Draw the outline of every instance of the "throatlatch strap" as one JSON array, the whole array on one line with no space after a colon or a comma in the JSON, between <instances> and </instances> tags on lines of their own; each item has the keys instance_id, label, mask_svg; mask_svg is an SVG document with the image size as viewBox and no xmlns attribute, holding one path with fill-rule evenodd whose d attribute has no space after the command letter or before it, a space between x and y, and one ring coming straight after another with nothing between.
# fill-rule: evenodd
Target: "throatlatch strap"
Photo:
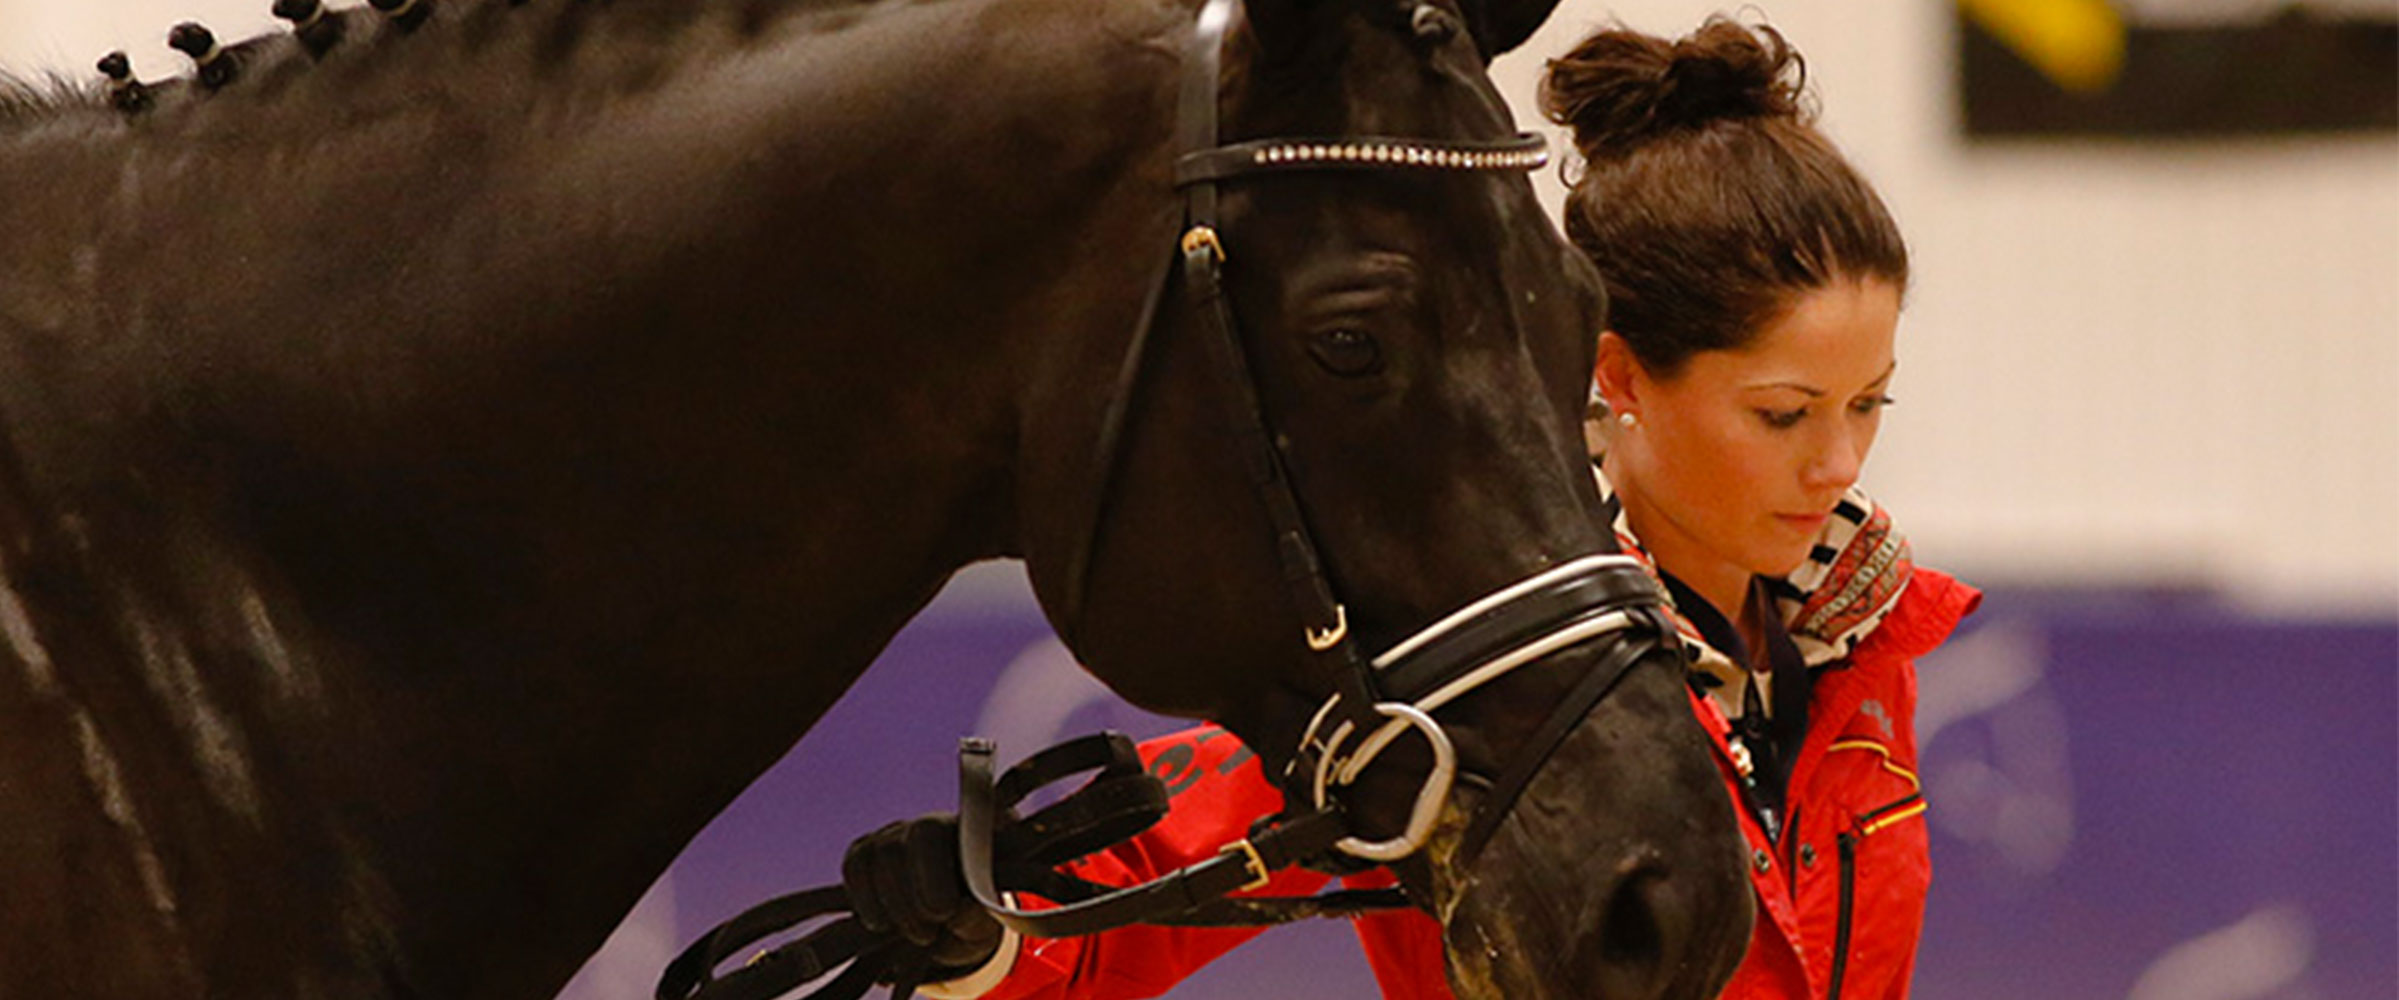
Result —
<instances>
[{"instance_id":1,"label":"throatlatch strap","mask_svg":"<svg viewBox=\"0 0 2399 1000\"><path fill-rule=\"evenodd\" d=\"M1103 412L1094 453L1094 463L1084 488L1091 526L1074 548L1065 576L1066 609L1062 619L1079 625L1083 618L1090 582L1091 568L1103 538L1133 399L1137 391L1166 289L1172 280L1179 253L1162 257L1154 268L1137 325L1120 363L1114 387Z\"/></svg>"}]
</instances>

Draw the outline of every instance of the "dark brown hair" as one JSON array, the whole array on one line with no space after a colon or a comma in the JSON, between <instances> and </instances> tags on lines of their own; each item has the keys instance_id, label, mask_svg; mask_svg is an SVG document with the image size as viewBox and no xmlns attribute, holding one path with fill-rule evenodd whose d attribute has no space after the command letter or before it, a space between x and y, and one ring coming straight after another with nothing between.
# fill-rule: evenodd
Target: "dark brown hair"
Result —
<instances>
[{"instance_id":1,"label":"dark brown hair","mask_svg":"<svg viewBox=\"0 0 2399 1000\"><path fill-rule=\"evenodd\" d=\"M1686 38L1670 41L1619 27L1597 32L1549 65L1540 89L1543 109L1552 120L1572 128L1585 165L1569 196L1564 219L1569 238L1599 267L1610 299L1610 328L1624 336L1645 367L1669 377L1695 352L1741 347L1800 293L1844 279L1877 278L1905 290L1908 272L1907 248L1881 199L1814 125L1815 109L1805 98L1805 60L1777 31L1717 16Z\"/></svg>"}]
</instances>

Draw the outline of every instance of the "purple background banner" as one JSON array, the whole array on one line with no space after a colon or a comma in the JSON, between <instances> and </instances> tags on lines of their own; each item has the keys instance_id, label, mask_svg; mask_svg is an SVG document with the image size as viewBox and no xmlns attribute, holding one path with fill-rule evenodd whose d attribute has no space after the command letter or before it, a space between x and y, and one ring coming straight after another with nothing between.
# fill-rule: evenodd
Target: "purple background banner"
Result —
<instances>
[{"instance_id":1,"label":"purple background banner","mask_svg":"<svg viewBox=\"0 0 2399 1000\"><path fill-rule=\"evenodd\" d=\"M2399 620L2309 621L2248 617L2189 594L1995 592L1952 644L1921 664L1920 742L1937 869L1913 994L1924 1000L2389 1000L2399 989ZM955 741L968 733L998 738L1004 761L1099 727L1152 736L1187 724L1130 709L1077 670L1027 601L943 599L910 627L813 733L700 836L560 1000L644 999L667 957L704 928L774 894L837 880L841 849L853 837L891 820L954 807ZM1373 998L1378 995L1346 925L1324 922L1274 930L1169 994L1181 1000L1255 1000L1259 997Z\"/></svg>"}]
</instances>

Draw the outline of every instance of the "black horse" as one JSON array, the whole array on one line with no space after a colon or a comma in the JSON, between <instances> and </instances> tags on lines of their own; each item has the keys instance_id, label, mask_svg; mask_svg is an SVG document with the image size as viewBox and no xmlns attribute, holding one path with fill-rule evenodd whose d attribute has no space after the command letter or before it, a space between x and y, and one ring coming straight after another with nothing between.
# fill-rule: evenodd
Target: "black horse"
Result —
<instances>
[{"instance_id":1,"label":"black horse","mask_svg":"<svg viewBox=\"0 0 2399 1000\"><path fill-rule=\"evenodd\" d=\"M1181 231L1172 126L1194 9L1188 0L433 0L388 2L223 50L179 35L204 62L193 81L0 99L0 943L0 996L529 998L553 992L692 834L809 727L959 565L1021 557L1060 634L1116 690L1148 708L1221 720L1278 763L1334 682L1300 642L1300 621L1189 315L1163 308L1142 352L1128 349ZM1226 183L1219 211L1228 295L1279 455L1358 641L1378 649L1479 595L1577 556L1606 550L1574 427L1601 305L1593 278L1542 218L1523 178L1490 169L1302 172ZM1702 997L1723 979L1746 937L1747 898L1730 815L1675 670L1640 670L1572 733L1471 868L1414 857L1403 873L1451 929L1454 979L1469 997ZM1482 68L1546 17L1551 0L1256 0L1230 35L1217 103L1227 137L1368 134L1476 144L1513 133ZM1446 714L1466 758L1503 757L1577 673L1545 666L1509 677ZM1396 772L1364 779L1353 802L1368 828L1394 826L1415 786Z\"/></svg>"}]
</instances>

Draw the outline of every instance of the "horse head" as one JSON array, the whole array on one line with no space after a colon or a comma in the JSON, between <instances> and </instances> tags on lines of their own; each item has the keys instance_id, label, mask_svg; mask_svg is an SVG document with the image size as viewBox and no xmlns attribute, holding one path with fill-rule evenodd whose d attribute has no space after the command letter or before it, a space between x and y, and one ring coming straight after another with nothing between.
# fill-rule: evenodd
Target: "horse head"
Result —
<instances>
[{"instance_id":1,"label":"horse head","mask_svg":"<svg viewBox=\"0 0 2399 1000\"><path fill-rule=\"evenodd\" d=\"M1035 586L1067 641L1119 692L1153 709L1220 720L1258 751L1295 797L1326 758L1327 695L1363 699L1345 674L1372 654L1427 643L1483 597L1552 588L1616 545L1600 514L1579 432L1594 339L1605 312L1595 275L1546 222L1521 173L1537 162L1483 72L1489 57L1518 43L1548 13L1546 1L1257 0L1206 5L1187 58L1175 164L1184 236L1156 312L1107 378L1074 385L1095 420L1031 442L1030 465L1082 489L1027 501L1026 551ZM1338 793L1370 860L1393 860L1414 897L1445 920L1456 987L1471 997L1676 997L1711 996L1740 956L1750 913L1732 816L1686 702L1678 656L1663 651L1606 682L1595 709L1544 727L1614 644L1560 640L1531 666L1444 702L1438 735L1399 740ZM1424 791L1450 755L1463 779L1428 811Z\"/></svg>"}]
</instances>

